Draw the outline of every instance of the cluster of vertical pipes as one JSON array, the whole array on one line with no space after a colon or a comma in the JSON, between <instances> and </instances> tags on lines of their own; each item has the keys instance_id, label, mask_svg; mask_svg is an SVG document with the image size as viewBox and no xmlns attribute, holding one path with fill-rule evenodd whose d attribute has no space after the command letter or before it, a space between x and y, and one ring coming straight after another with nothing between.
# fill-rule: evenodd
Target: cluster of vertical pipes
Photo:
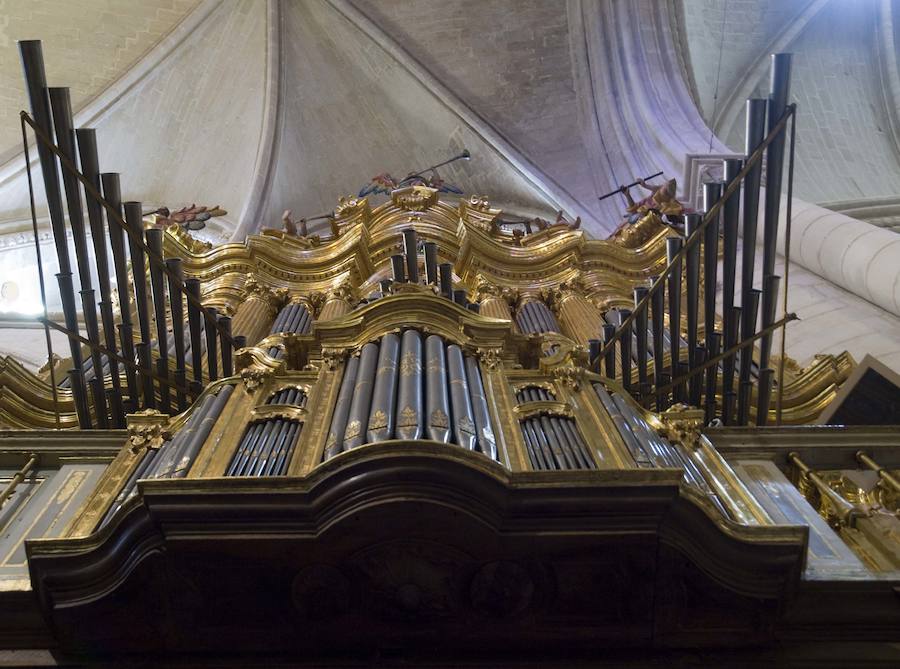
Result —
<instances>
[{"instance_id":1,"label":"cluster of vertical pipes","mask_svg":"<svg viewBox=\"0 0 900 669\"><path fill-rule=\"evenodd\" d=\"M707 217L694 213L685 214L685 237L667 238L668 277L664 283L651 279L654 290L644 286L634 288L634 309L611 310L606 316L607 322L602 328L603 338L590 341L590 360L610 378L620 378L624 388L645 405L664 411L671 403L680 402L703 408L707 422L719 417L725 424L746 425L749 421L752 388L757 384L756 424L766 425L772 391L774 373L770 364L771 333L763 333L774 323L780 277L774 274L786 131L785 117L795 112L788 106L791 54L773 55L770 98L747 101L746 153L749 159L765 142L767 188L765 194L763 249L763 273L760 290L753 287L762 167L761 158L745 169L743 159L724 160L724 181L704 184L703 205ZM744 219L740 306L736 306L737 241L741 215ZM720 235L723 247L722 302L721 326L716 320L717 273ZM760 337L758 362L754 361L752 345L736 348ZM742 173L747 172L724 202L719 202ZM731 350L718 364L703 365ZM617 339L620 352L618 364L613 344ZM701 272L703 283L703 305L700 301ZM686 238L696 240L684 251ZM653 360L653 377L649 372L649 360ZM636 365L636 385L631 363Z\"/></svg>"},{"instance_id":2,"label":"cluster of vertical pipes","mask_svg":"<svg viewBox=\"0 0 900 669\"><path fill-rule=\"evenodd\" d=\"M424 256L425 284L436 286L441 295L465 308L477 313L479 309L478 303L469 301L467 291L463 289L453 289L452 263L438 263L438 245L433 242L425 242L421 245ZM381 286L383 295L390 291L391 283L420 283L418 260L419 247L416 230L410 228L402 231L403 243L403 252L391 256L391 269L392 281L383 281Z\"/></svg>"},{"instance_id":3,"label":"cluster of vertical pipes","mask_svg":"<svg viewBox=\"0 0 900 669\"><path fill-rule=\"evenodd\" d=\"M683 478L686 483L699 491L717 506L724 515L728 515L725 507L717 496L695 461L680 445L671 443L659 435L655 429L649 425L630 401L618 393L609 393L601 383L594 383L593 387L602 404L616 425L628 450L638 467L645 468L674 468L683 470Z\"/></svg>"},{"instance_id":4,"label":"cluster of vertical pipes","mask_svg":"<svg viewBox=\"0 0 900 669\"><path fill-rule=\"evenodd\" d=\"M281 476L285 474L303 425L299 420L280 417L253 422L246 430L226 471L226 476ZM305 408L307 403L307 394L300 388L286 388L277 392L267 401L267 405L281 405Z\"/></svg>"},{"instance_id":5,"label":"cluster of vertical pipes","mask_svg":"<svg viewBox=\"0 0 900 669\"><path fill-rule=\"evenodd\" d=\"M467 449L481 452L491 459L497 459L497 449L478 361L455 344L447 344L438 334L424 338L418 330L408 329L399 336L392 333L384 335L379 342L370 342L363 347L359 355L351 357L346 363L327 441L324 460L364 444L396 439L411 440L424 439L455 444Z\"/></svg>"},{"instance_id":6,"label":"cluster of vertical pipes","mask_svg":"<svg viewBox=\"0 0 900 669\"><path fill-rule=\"evenodd\" d=\"M167 413L175 409L185 411L189 399L202 389L204 336L208 380L219 378L219 362L223 376L232 375L232 349L241 342L230 334L230 318L212 308L202 309L198 280L184 279L180 259L163 257L163 231L144 228L140 202L122 202L118 173L100 173L96 133L92 128L74 129L69 89L47 87L40 41L20 41L19 46L32 113L40 163L60 272L57 276L67 335L70 343L72 369L67 371L65 386L70 386L81 428L125 427L125 414L144 408L158 408ZM90 357L86 362L82 351L71 261L66 239L66 229L59 175L62 181L68 219L73 238L80 300ZM107 232L118 298L119 322L115 323L110 266L106 244ZM89 249L82 206L83 188L94 257ZM139 327L137 344L132 319L132 294ZM186 297L190 345L185 341L184 305ZM193 379L187 381L187 352L191 354ZM98 275L99 303L92 282L92 267ZM167 329L167 318L171 318L172 332ZM132 271L131 281L128 275L129 258Z\"/></svg>"},{"instance_id":7,"label":"cluster of vertical pipes","mask_svg":"<svg viewBox=\"0 0 900 669\"><path fill-rule=\"evenodd\" d=\"M520 427L532 468L538 470L596 469L589 450L573 418L543 412L520 421ZM518 405L530 402L552 401L556 398L550 391L540 386L525 386L516 391L516 398Z\"/></svg>"},{"instance_id":8,"label":"cluster of vertical pipes","mask_svg":"<svg viewBox=\"0 0 900 669\"><path fill-rule=\"evenodd\" d=\"M210 393L198 404L193 407L192 412L185 423L172 439L163 443L159 449L150 448L146 450L117 497L110 506L101 524L105 525L126 502L137 494L137 481L145 479L163 479L182 478L186 476L217 419L219 418L234 390L234 386L229 384L221 387L217 393Z\"/></svg>"},{"instance_id":9,"label":"cluster of vertical pipes","mask_svg":"<svg viewBox=\"0 0 900 669\"><path fill-rule=\"evenodd\" d=\"M270 335L287 333L306 334L312 329L313 318L307 306L301 302L290 302L280 310L274 321L270 331ZM275 345L269 348L268 355L276 359L283 357L284 351L281 346Z\"/></svg>"}]
</instances>

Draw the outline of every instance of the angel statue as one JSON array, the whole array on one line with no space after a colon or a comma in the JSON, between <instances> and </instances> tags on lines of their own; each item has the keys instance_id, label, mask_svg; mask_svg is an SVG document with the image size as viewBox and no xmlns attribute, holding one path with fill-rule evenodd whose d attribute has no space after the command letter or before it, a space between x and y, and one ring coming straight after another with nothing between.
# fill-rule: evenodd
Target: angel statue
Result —
<instances>
[{"instance_id":1,"label":"angel statue","mask_svg":"<svg viewBox=\"0 0 900 669\"><path fill-rule=\"evenodd\" d=\"M469 160L472 154L465 148L462 153L450 159L429 167L419 172L411 172L405 178L398 180L387 172L379 174L373 177L368 185L364 186L359 192L358 197L362 198L372 194L382 194L389 195L393 190L416 185L421 185L435 189L439 192L463 195L463 190L455 185L449 184L439 177L436 169L458 160Z\"/></svg>"},{"instance_id":2,"label":"angel statue","mask_svg":"<svg viewBox=\"0 0 900 669\"><path fill-rule=\"evenodd\" d=\"M217 205L211 207L192 205L171 213L168 207L162 207L150 212L144 213L144 216L155 216L154 226L164 229L175 223L187 231L196 231L204 228L207 220L213 217L225 216L228 212Z\"/></svg>"}]
</instances>

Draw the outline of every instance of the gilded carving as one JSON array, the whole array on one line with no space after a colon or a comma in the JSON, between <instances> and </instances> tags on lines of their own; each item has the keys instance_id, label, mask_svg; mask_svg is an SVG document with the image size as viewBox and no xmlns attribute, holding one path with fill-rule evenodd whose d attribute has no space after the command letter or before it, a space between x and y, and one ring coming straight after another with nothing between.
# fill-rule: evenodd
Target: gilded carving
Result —
<instances>
[{"instance_id":1,"label":"gilded carving","mask_svg":"<svg viewBox=\"0 0 900 669\"><path fill-rule=\"evenodd\" d=\"M439 409L435 409L431 414L430 419L430 426L438 428L449 428L449 418L446 413Z\"/></svg>"},{"instance_id":2,"label":"gilded carving","mask_svg":"<svg viewBox=\"0 0 900 669\"><path fill-rule=\"evenodd\" d=\"M438 201L438 190L426 186L416 185L406 188L396 189L391 192L391 199L394 205L405 211L423 212L431 208Z\"/></svg>"},{"instance_id":3,"label":"gilded carving","mask_svg":"<svg viewBox=\"0 0 900 669\"><path fill-rule=\"evenodd\" d=\"M498 368L502 360L502 350L498 348L486 348L478 347L477 352L481 365L487 369L492 371Z\"/></svg>"},{"instance_id":4,"label":"gilded carving","mask_svg":"<svg viewBox=\"0 0 900 669\"><path fill-rule=\"evenodd\" d=\"M704 426L704 414L703 410L690 407L680 403L675 405L659 415L662 424L660 432L669 440L689 448L697 447L701 431Z\"/></svg>"},{"instance_id":5,"label":"gilded carving","mask_svg":"<svg viewBox=\"0 0 900 669\"><path fill-rule=\"evenodd\" d=\"M466 416L464 416L457 421L457 425L459 432L469 435L476 436L476 427L472 420Z\"/></svg>"},{"instance_id":6,"label":"gilded carving","mask_svg":"<svg viewBox=\"0 0 900 669\"><path fill-rule=\"evenodd\" d=\"M400 427L414 427L418 425L418 415L416 410L411 407L407 406L400 413L397 426Z\"/></svg>"},{"instance_id":7,"label":"gilded carving","mask_svg":"<svg viewBox=\"0 0 900 669\"><path fill-rule=\"evenodd\" d=\"M361 428L361 424L359 420L354 420L347 424L347 427L345 431L344 439L347 440L353 439L360 435Z\"/></svg>"},{"instance_id":8,"label":"gilded carving","mask_svg":"<svg viewBox=\"0 0 900 669\"><path fill-rule=\"evenodd\" d=\"M419 360L419 356L412 351L408 351L401 357L400 366L400 373L401 377L407 377L421 372L421 365Z\"/></svg>"},{"instance_id":9,"label":"gilded carving","mask_svg":"<svg viewBox=\"0 0 900 669\"><path fill-rule=\"evenodd\" d=\"M127 416L128 443L132 452L137 453L145 449L159 449L170 436L168 429L169 421L169 416L154 409L148 409Z\"/></svg>"},{"instance_id":10,"label":"gilded carving","mask_svg":"<svg viewBox=\"0 0 900 669\"><path fill-rule=\"evenodd\" d=\"M377 410L370 418L368 425L368 429L373 430L384 429L388 427L388 422L386 413L382 410Z\"/></svg>"}]
</instances>

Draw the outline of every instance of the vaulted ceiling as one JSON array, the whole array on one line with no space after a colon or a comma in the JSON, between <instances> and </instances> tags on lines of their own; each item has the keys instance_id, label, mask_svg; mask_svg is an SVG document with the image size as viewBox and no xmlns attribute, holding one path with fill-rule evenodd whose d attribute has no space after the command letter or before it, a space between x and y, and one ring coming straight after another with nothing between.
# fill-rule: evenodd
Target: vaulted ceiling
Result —
<instances>
[{"instance_id":1,"label":"vaulted ceiling","mask_svg":"<svg viewBox=\"0 0 900 669\"><path fill-rule=\"evenodd\" d=\"M219 242L280 224L282 210L306 217L332 210L339 197L354 194L375 175L385 172L401 177L469 149L473 159L441 169L443 179L513 212L550 218L559 210L581 218L587 231L603 237L618 225L622 204L618 196L600 202L598 197L635 178L659 171L678 178L682 198L695 204L701 178L716 173L722 155L742 151L743 100L766 92L769 52L794 51L793 97L800 105L795 192L803 198L885 226L900 225L900 144L898 138L900 0L565 0L264 0L84 0L34 0L0 5L0 264L25 272L30 217L16 111L26 107L14 40L43 38L49 84L72 86L77 124L97 127L103 171L121 171L125 196L152 205L218 204L230 212L200 233Z\"/></svg>"}]
</instances>

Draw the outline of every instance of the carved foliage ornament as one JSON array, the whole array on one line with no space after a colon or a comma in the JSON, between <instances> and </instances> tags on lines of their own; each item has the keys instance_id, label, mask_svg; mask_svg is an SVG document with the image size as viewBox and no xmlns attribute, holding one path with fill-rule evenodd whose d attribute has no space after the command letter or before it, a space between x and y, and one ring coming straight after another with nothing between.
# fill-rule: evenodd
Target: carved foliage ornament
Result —
<instances>
[{"instance_id":1,"label":"carved foliage ornament","mask_svg":"<svg viewBox=\"0 0 900 669\"><path fill-rule=\"evenodd\" d=\"M145 449L159 449L171 435L168 429L169 416L154 409L147 409L138 413L129 415L127 419L128 441L131 451L136 454Z\"/></svg>"},{"instance_id":2,"label":"carved foliage ornament","mask_svg":"<svg viewBox=\"0 0 900 669\"><path fill-rule=\"evenodd\" d=\"M664 436L673 442L679 443L686 447L695 448L699 442L700 433L704 425L704 414L702 410L694 409L683 404L676 404L660 415L663 425L662 432Z\"/></svg>"}]
</instances>

